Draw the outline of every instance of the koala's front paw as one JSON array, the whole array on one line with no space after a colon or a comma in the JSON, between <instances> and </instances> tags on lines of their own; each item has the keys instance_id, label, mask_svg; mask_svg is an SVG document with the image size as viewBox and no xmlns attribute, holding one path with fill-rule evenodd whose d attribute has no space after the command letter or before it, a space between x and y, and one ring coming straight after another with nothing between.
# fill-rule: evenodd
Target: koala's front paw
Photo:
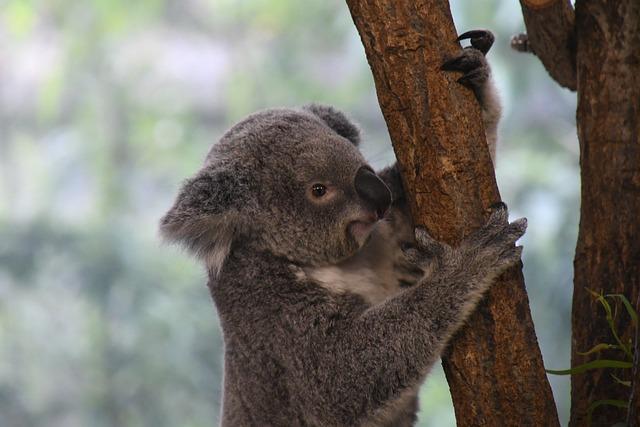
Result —
<instances>
[{"instance_id":1,"label":"koala's front paw","mask_svg":"<svg viewBox=\"0 0 640 427\"><path fill-rule=\"evenodd\" d=\"M453 247L432 238L423 227L416 227L415 232L416 245L404 245L402 249L407 260L421 269L429 276L434 273L443 278L454 279L475 291L484 291L490 284L492 279L496 277L505 270L519 262L522 251L522 246L515 246L515 242L524 234L528 222L524 217L509 224L507 206L503 203L498 203L492 207L493 211L486 224L463 240L459 246Z\"/></svg>"},{"instance_id":2,"label":"koala's front paw","mask_svg":"<svg viewBox=\"0 0 640 427\"><path fill-rule=\"evenodd\" d=\"M507 206L501 202L492 207L493 211L487 223L481 228L466 238L459 247L467 257L467 264L481 280L496 277L505 270L520 261L523 246L515 246L515 242L525 233L527 225L527 218L521 218L509 224Z\"/></svg>"},{"instance_id":3,"label":"koala's front paw","mask_svg":"<svg viewBox=\"0 0 640 427\"><path fill-rule=\"evenodd\" d=\"M477 93L486 83L490 76L490 68L486 60L485 56L491 47L494 41L494 36L489 30L475 30L464 33L459 36L457 40L470 39L471 46L464 48L458 55L445 61L440 68L445 71L459 71L465 73L458 80L459 83L472 89Z\"/></svg>"}]
</instances>

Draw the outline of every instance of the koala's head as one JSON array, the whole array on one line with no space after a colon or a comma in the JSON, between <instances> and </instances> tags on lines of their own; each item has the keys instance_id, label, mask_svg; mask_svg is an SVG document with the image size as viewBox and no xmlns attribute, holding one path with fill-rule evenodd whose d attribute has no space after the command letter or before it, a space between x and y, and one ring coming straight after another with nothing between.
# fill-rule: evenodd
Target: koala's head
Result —
<instances>
[{"instance_id":1,"label":"koala's head","mask_svg":"<svg viewBox=\"0 0 640 427\"><path fill-rule=\"evenodd\" d=\"M351 256L364 244L376 221L382 218L391 203L391 192L367 164L358 149L359 130L341 113L331 107L311 105L298 109L274 109L253 114L233 127L211 149L201 170L184 184L173 206L161 221L161 233L169 240L179 242L204 259L211 271L218 272L233 245L249 245L260 250L265 250L301 265L324 265L333 264Z\"/></svg>"}]
</instances>

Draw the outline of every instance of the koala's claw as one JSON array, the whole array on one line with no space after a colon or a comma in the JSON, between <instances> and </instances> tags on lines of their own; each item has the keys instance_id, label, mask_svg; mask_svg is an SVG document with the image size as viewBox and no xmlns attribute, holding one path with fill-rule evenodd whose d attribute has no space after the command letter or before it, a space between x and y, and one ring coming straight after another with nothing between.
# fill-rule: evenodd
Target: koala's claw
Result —
<instances>
[{"instance_id":1,"label":"koala's claw","mask_svg":"<svg viewBox=\"0 0 640 427\"><path fill-rule=\"evenodd\" d=\"M516 242L519 238L523 236L526 230L527 226L527 218L521 218L507 225L504 229L504 241L508 244L512 244Z\"/></svg>"},{"instance_id":2,"label":"koala's claw","mask_svg":"<svg viewBox=\"0 0 640 427\"><path fill-rule=\"evenodd\" d=\"M468 31L460 35L456 40L459 41L466 39L470 39L471 46L472 46L480 51L485 55L486 55L492 46L495 40L493 33L488 30L471 30L473 31Z\"/></svg>"},{"instance_id":3,"label":"koala's claw","mask_svg":"<svg viewBox=\"0 0 640 427\"><path fill-rule=\"evenodd\" d=\"M489 209L493 211L500 209L507 209L507 205L503 202L502 201L498 201L489 206Z\"/></svg>"}]
</instances>

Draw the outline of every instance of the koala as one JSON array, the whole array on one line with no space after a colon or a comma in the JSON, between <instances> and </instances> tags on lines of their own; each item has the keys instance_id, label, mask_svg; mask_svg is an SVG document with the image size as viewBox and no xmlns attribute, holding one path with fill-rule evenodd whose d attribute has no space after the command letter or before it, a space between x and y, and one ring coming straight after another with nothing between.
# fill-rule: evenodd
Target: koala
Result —
<instances>
[{"instance_id":1,"label":"koala","mask_svg":"<svg viewBox=\"0 0 640 427\"><path fill-rule=\"evenodd\" d=\"M492 160L495 164L498 125L501 114L501 105L494 82L490 75L491 71L485 57L493 44L495 39L492 33L487 30L472 30L464 33L458 37L458 41L470 39L471 46L464 48L460 54L448 60L442 65L441 69L447 71L461 71L465 73L457 81L473 90L482 108L482 116L484 124L487 142Z\"/></svg>"},{"instance_id":2,"label":"koala","mask_svg":"<svg viewBox=\"0 0 640 427\"><path fill-rule=\"evenodd\" d=\"M415 227L410 217L397 168L393 166L376 173L367 163L358 149L361 137L358 128L342 113L332 107L313 104L301 108L265 110L251 115L231 128L209 152L201 169L184 183L173 206L160 221L160 233L167 239L181 244L205 263L208 273L208 285L220 319L224 340L224 390L221 420L222 426L411 426L416 420L418 389L454 332L460 327L496 277L507 268L519 262L522 248L514 244L526 230L525 218L509 223L505 204L496 205L487 223L454 247L433 239L423 227ZM472 33L472 47L443 65L446 70L463 70L462 83L474 88L481 102L489 98L486 86L489 76L482 48L488 33Z\"/></svg>"}]
</instances>

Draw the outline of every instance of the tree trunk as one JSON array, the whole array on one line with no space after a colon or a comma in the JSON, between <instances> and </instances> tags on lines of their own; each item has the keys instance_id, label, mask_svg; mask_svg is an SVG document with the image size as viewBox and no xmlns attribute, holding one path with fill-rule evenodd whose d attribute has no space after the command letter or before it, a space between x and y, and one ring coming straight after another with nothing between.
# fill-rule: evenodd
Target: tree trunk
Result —
<instances>
[{"instance_id":1,"label":"tree trunk","mask_svg":"<svg viewBox=\"0 0 640 427\"><path fill-rule=\"evenodd\" d=\"M416 222L425 225L434 237L454 244L482 224L487 216L487 207L500 199L486 142L479 109L472 92L455 82L456 76L439 71L442 61L459 51L448 2L444 0L346 0L361 37L374 77L378 97L390 134ZM443 363L450 387L458 426L558 426L558 420L532 323L521 268L517 267L504 274L491 290L487 298L452 342Z\"/></svg>"},{"instance_id":2,"label":"tree trunk","mask_svg":"<svg viewBox=\"0 0 640 427\"><path fill-rule=\"evenodd\" d=\"M627 418L627 423L628 427L640 427L640 325L636 325L635 337L634 356L631 382L632 386L629 399L629 412ZM640 308L640 292L635 304L636 309Z\"/></svg>"},{"instance_id":3,"label":"tree trunk","mask_svg":"<svg viewBox=\"0 0 640 427\"><path fill-rule=\"evenodd\" d=\"M622 293L640 310L640 178L640 2L636 0L576 0L575 28L568 0L521 0L531 47L550 73L561 85L571 87L570 64L575 62L578 103L577 117L582 185L579 235L576 249L572 322L572 367L593 359L593 355L585 356L579 354L599 343L615 343L602 309L585 288L606 294ZM629 371L595 370L572 376L572 402L570 426L580 427L587 425L588 406L599 400L630 400L628 424L638 426L639 384L639 358L636 353L631 397L628 389L615 381L611 374L627 380L632 376ZM600 405L593 413L592 426L608 426L626 419L626 409ZM615 323L623 341L633 339L634 331L628 316L622 309L615 318ZM601 359L622 359L621 352L610 351L600 354ZM558 78L558 62L564 63L562 77ZM573 35L576 43L566 43L567 34Z\"/></svg>"},{"instance_id":4,"label":"tree trunk","mask_svg":"<svg viewBox=\"0 0 640 427\"><path fill-rule=\"evenodd\" d=\"M577 116L582 187L581 198L580 225L574 265L575 271L572 316L572 366L587 362L587 357L578 355L599 342L613 342L612 336L601 309L585 289L623 294L631 301L637 301L640 283L640 2L636 0L577 0L576 5L578 99ZM590 402L605 399L628 399L629 389L615 382L610 373L598 370L572 377L572 401L571 426L585 426L585 411ZM605 405L594 412L592 425L611 425L615 422L625 420L625 410ZM632 338L632 326L625 312L620 312L616 320L617 328L624 340ZM629 379L629 371L615 372L619 377ZM619 352L613 354L603 354L603 358L621 358Z\"/></svg>"}]
</instances>

